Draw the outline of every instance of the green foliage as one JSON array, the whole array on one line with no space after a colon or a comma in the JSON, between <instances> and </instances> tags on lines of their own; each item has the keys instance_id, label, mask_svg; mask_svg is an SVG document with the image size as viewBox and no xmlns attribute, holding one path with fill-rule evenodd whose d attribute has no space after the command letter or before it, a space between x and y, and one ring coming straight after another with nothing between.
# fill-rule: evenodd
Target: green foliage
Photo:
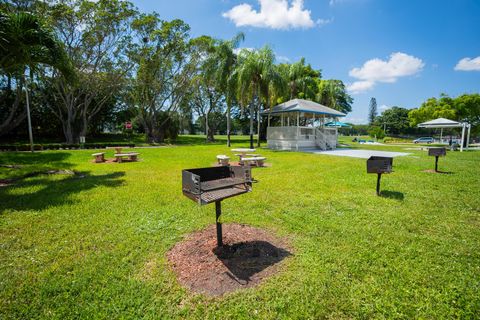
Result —
<instances>
[{"instance_id":1,"label":"green foliage","mask_svg":"<svg viewBox=\"0 0 480 320\"><path fill-rule=\"evenodd\" d=\"M408 115L410 110L395 106L382 112L382 114L376 118L374 122L378 125L383 127L384 125L387 129L387 132L391 134L399 134L408 132L409 126L409 119Z\"/></svg>"},{"instance_id":2,"label":"green foliage","mask_svg":"<svg viewBox=\"0 0 480 320\"><path fill-rule=\"evenodd\" d=\"M368 135L373 138L375 138L379 140L383 139L385 137L385 133L381 127L376 126L372 126L368 131Z\"/></svg>"},{"instance_id":3,"label":"green foliage","mask_svg":"<svg viewBox=\"0 0 480 320\"><path fill-rule=\"evenodd\" d=\"M458 120L457 112L453 105L453 99L445 95L441 95L440 99L432 98L429 99L420 106L420 108L411 110L409 113L410 124L412 127L416 126L420 123L424 122L438 118L444 118L452 120Z\"/></svg>"}]
</instances>

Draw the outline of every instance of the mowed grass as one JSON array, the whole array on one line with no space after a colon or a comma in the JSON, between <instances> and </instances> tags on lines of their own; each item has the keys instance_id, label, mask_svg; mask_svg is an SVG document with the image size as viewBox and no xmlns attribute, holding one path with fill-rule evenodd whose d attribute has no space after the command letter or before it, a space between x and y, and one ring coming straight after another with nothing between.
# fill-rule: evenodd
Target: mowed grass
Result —
<instances>
[{"instance_id":1,"label":"mowed grass","mask_svg":"<svg viewBox=\"0 0 480 320\"><path fill-rule=\"evenodd\" d=\"M224 145L195 145L151 149L139 149L141 161L137 163L92 164L91 150L30 153L0 153L0 164L24 164L22 169L0 168L0 178L19 176L30 170L67 169L83 172L85 177L62 175L43 175L23 180L12 186L0 188L0 319L7 319L113 319L167 319L184 318L247 319L398 318L411 319L478 318L480 313L480 151L450 153L439 161L439 168L453 174L430 174L421 171L433 168L434 160L423 151L407 151L396 147L356 146L364 148L411 152L410 156L394 158L394 173L382 177L383 198L375 195L376 175L366 175L366 160L290 152L258 151L267 157L271 167L253 170L253 177L259 181L253 187L253 192L223 201L223 221L243 223L262 228L289 239L293 250L292 255L283 261L282 272L270 278L258 287L215 298L192 294L178 284L165 259L166 252L186 235L214 223L214 205L200 207L181 194L181 169L208 166L214 163L216 154L233 154ZM234 146L249 146L244 141Z\"/></svg>"}]
</instances>

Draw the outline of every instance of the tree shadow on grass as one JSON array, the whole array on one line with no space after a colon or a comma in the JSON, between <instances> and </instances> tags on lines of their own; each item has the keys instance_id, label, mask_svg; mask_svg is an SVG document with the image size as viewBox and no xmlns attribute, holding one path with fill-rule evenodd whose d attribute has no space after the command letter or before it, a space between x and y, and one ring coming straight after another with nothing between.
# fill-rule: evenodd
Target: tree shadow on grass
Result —
<instances>
[{"instance_id":1,"label":"tree shadow on grass","mask_svg":"<svg viewBox=\"0 0 480 320\"><path fill-rule=\"evenodd\" d=\"M67 163L61 163L71 155L66 152L37 152L33 153L29 152L0 152L0 164L13 164L24 165L46 163L53 163L57 166L65 165L63 166L70 165Z\"/></svg>"},{"instance_id":2,"label":"tree shadow on grass","mask_svg":"<svg viewBox=\"0 0 480 320\"><path fill-rule=\"evenodd\" d=\"M393 199L403 201L404 199L404 194L401 192L394 191L382 190L380 193L380 195L381 197Z\"/></svg>"},{"instance_id":3,"label":"tree shadow on grass","mask_svg":"<svg viewBox=\"0 0 480 320\"><path fill-rule=\"evenodd\" d=\"M0 215L5 210L41 210L48 207L74 203L70 198L70 195L101 186L113 188L121 186L124 181L120 178L124 176L125 172L117 172L101 175L91 175L87 172L81 172L63 179L52 179L48 178L44 175L37 177L24 180L9 186L0 188Z\"/></svg>"},{"instance_id":4,"label":"tree shadow on grass","mask_svg":"<svg viewBox=\"0 0 480 320\"><path fill-rule=\"evenodd\" d=\"M263 271L263 270L280 262L291 254L288 250L276 246L266 241L249 241L232 244L233 245L225 245L221 248L216 248L214 252L231 273L227 275L236 281L249 283L254 275Z\"/></svg>"}]
</instances>

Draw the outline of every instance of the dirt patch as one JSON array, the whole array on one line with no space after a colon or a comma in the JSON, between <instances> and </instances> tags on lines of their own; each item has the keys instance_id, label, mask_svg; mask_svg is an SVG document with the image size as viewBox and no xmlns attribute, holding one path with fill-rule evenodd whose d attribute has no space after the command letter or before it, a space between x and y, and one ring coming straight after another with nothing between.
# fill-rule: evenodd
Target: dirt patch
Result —
<instances>
[{"instance_id":1,"label":"dirt patch","mask_svg":"<svg viewBox=\"0 0 480 320\"><path fill-rule=\"evenodd\" d=\"M167 254L167 258L180 283L194 292L217 296L230 292L258 285L261 281L279 271L280 262L291 254L285 240L274 236L264 230L240 224L223 224L223 238L224 246L220 249L216 248L216 227L212 225L201 231L192 234L172 248Z\"/></svg>"},{"instance_id":2,"label":"dirt patch","mask_svg":"<svg viewBox=\"0 0 480 320\"><path fill-rule=\"evenodd\" d=\"M436 171L433 169L430 169L426 170L421 171L423 172L429 173L440 174L453 174L453 172L449 172L441 171L440 170Z\"/></svg>"}]
</instances>

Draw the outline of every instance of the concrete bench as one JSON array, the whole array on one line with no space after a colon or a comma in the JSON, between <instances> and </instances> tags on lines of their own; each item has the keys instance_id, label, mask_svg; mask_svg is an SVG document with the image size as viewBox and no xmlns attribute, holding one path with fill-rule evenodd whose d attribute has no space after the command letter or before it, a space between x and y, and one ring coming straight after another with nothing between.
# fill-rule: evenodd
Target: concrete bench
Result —
<instances>
[{"instance_id":1,"label":"concrete bench","mask_svg":"<svg viewBox=\"0 0 480 320\"><path fill-rule=\"evenodd\" d=\"M95 153L91 155L95 158L94 159L95 163L100 163L105 162L105 157L104 159L105 152L101 152L99 153Z\"/></svg>"},{"instance_id":2,"label":"concrete bench","mask_svg":"<svg viewBox=\"0 0 480 320\"><path fill-rule=\"evenodd\" d=\"M266 157L245 157L241 159L240 164L241 165L249 165L253 164L257 166L258 167L262 167L264 166L264 162L266 159Z\"/></svg>"},{"instance_id":3,"label":"concrete bench","mask_svg":"<svg viewBox=\"0 0 480 320\"><path fill-rule=\"evenodd\" d=\"M124 157L126 157L131 161L137 161L137 155L138 157L139 153L132 152L134 153L122 153L114 154L115 160L116 162L121 163Z\"/></svg>"},{"instance_id":4,"label":"concrete bench","mask_svg":"<svg viewBox=\"0 0 480 320\"><path fill-rule=\"evenodd\" d=\"M217 155L217 163L221 165L229 165L229 160L231 158L225 155Z\"/></svg>"}]
</instances>

